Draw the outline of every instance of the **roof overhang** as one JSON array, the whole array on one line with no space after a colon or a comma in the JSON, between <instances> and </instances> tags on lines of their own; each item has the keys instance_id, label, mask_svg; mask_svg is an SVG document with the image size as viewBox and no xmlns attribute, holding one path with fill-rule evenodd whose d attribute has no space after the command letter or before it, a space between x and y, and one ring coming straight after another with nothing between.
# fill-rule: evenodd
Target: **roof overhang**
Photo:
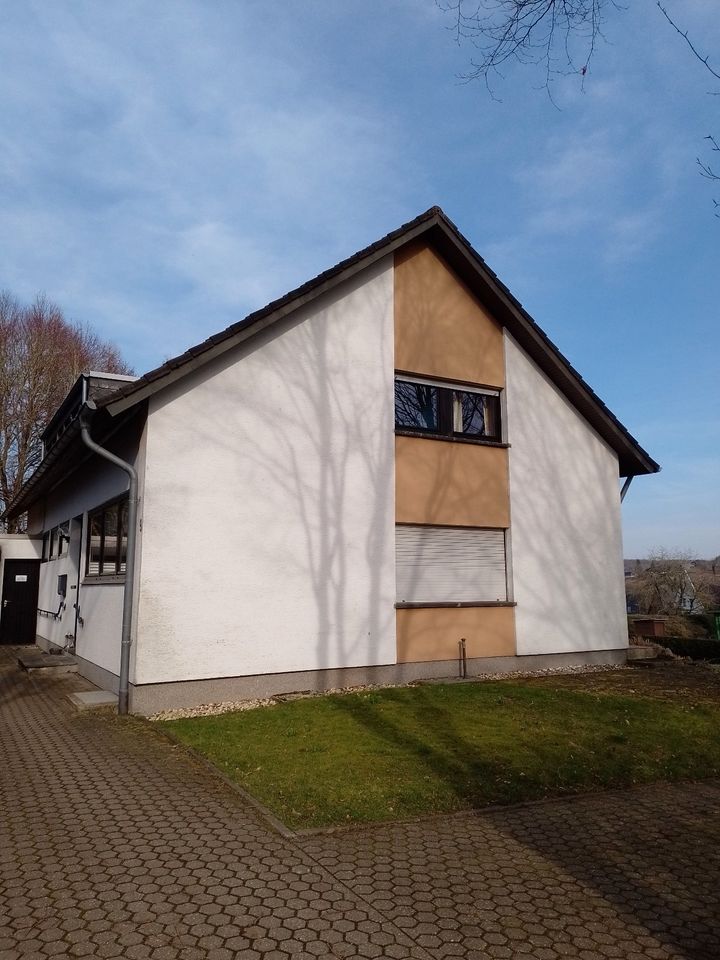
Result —
<instances>
[{"instance_id":1,"label":"roof overhang","mask_svg":"<svg viewBox=\"0 0 720 960\"><path fill-rule=\"evenodd\" d=\"M46 495L82 467L84 463L94 456L81 440L79 419L75 419L53 447L49 450L37 468L23 486L17 495L6 508L0 519L14 519L28 510L37 500ZM106 413L97 413L93 423L93 431L104 445L124 427L138 415L139 411L134 408L113 419Z\"/></svg>"}]
</instances>

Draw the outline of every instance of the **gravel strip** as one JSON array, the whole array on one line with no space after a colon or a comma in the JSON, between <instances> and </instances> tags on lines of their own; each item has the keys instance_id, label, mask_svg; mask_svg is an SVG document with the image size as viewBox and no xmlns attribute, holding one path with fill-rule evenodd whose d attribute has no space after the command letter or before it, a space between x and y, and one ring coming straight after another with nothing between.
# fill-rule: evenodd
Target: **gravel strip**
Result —
<instances>
[{"instance_id":1,"label":"gravel strip","mask_svg":"<svg viewBox=\"0 0 720 960\"><path fill-rule=\"evenodd\" d=\"M441 678L429 681L414 681L406 684L364 685L288 694L264 699L254 699L203 704L192 707L161 711L149 717L149 721L167 721L258 709L275 705L284 701L341 694L348 694L366 691L416 686L425 683L492 681L510 679L518 679L558 675L586 674L622 671L633 669L628 666L602 664L594 665L550 668L502 673L482 673L473 675L462 681L451 678Z\"/></svg>"}]
</instances>

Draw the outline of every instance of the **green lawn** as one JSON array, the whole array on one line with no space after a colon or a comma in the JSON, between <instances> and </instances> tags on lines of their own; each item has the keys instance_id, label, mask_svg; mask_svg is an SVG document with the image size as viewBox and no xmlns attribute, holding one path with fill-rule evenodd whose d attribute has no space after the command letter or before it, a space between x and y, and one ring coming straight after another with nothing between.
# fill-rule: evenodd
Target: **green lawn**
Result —
<instances>
[{"instance_id":1,"label":"green lawn","mask_svg":"<svg viewBox=\"0 0 720 960\"><path fill-rule=\"evenodd\" d=\"M294 828L386 820L639 783L720 776L720 705L671 702L613 693L579 691L504 681L473 684L431 685L304 699L246 712L164 722L161 726L201 753Z\"/></svg>"}]
</instances>

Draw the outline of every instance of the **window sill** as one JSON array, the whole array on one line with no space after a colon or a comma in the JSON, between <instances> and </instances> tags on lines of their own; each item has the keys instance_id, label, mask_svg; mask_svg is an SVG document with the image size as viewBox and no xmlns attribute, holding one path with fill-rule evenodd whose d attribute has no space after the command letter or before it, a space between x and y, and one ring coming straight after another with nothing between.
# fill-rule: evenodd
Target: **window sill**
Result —
<instances>
[{"instance_id":1,"label":"window sill","mask_svg":"<svg viewBox=\"0 0 720 960\"><path fill-rule=\"evenodd\" d=\"M90 585L101 585L105 584L109 585L124 584L126 579L124 574L120 575L86 576L82 581L81 586Z\"/></svg>"},{"instance_id":2,"label":"window sill","mask_svg":"<svg viewBox=\"0 0 720 960\"><path fill-rule=\"evenodd\" d=\"M479 445L505 449L510 448L510 444L505 442L471 437L452 436L441 434L428 433L423 431L419 431L400 429L395 428L395 435L455 443Z\"/></svg>"},{"instance_id":3,"label":"window sill","mask_svg":"<svg viewBox=\"0 0 720 960\"><path fill-rule=\"evenodd\" d=\"M467 602L398 602L394 605L396 609L455 608L494 607L515 607L517 604L513 601L469 601Z\"/></svg>"}]
</instances>

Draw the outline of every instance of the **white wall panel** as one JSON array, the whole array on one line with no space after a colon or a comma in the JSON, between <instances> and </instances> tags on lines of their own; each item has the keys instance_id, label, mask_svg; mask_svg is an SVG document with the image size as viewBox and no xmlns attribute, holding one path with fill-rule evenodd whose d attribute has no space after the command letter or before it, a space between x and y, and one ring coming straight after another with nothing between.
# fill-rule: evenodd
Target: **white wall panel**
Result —
<instances>
[{"instance_id":1,"label":"white wall panel","mask_svg":"<svg viewBox=\"0 0 720 960\"><path fill-rule=\"evenodd\" d=\"M513 573L518 654L530 654L611 649L627 646L618 469L617 456L506 332L507 417L508 423Z\"/></svg>"},{"instance_id":2,"label":"white wall panel","mask_svg":"<svg viewBox=\"0 0 720 960\"><path fill-rule=\"evenodd\" d=\"M135 682L144 683L395 662L394 596L393 270L390 257L343 287L151 399L148 421L146 486L143 508L143 550Z\"/></svg>"}]
</instances>

